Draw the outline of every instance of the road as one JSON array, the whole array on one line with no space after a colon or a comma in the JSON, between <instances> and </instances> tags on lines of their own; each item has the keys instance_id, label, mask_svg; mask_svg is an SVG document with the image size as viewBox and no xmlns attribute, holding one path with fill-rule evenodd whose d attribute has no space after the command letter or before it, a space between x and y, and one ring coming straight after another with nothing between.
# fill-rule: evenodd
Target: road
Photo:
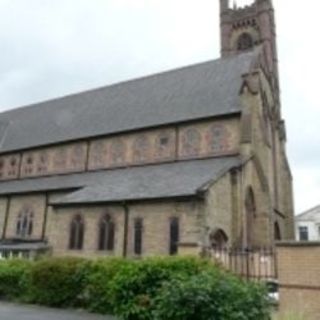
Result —
<instances>
[{"instance_id":1,"label":"road","mask_svg":"<svg viewBox=\"0 0 320 320\"><path fill-rule=\"evenodd\" d=\"M102 316L89 314L81 311L69 311L45 308L34 306L23 306L15 304L0 302L0 319L3 320L115 320L115 318L108 316Z\"/></svg>"}]
</instances>

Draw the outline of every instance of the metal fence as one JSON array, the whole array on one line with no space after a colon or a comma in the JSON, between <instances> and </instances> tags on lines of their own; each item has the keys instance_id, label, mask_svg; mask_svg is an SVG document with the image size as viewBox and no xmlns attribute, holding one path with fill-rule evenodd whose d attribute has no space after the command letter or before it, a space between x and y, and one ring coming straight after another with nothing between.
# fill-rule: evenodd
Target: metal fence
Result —
<instances>
[{"instance_id":1,"label":"metal fence","mask_svg":"<svg viewBox=\"0 0 320 320\"><path fill-rule=\"evenodd\" d=\"M242 277L249 280L265 281L270 280L277 279L277 267L276 254L273 249L265 248L253 249L253 250L238 248L210 248L209 251L209 256L216 262L220 264L225 268L233 273Z\"/></svg>"}]
</instances>

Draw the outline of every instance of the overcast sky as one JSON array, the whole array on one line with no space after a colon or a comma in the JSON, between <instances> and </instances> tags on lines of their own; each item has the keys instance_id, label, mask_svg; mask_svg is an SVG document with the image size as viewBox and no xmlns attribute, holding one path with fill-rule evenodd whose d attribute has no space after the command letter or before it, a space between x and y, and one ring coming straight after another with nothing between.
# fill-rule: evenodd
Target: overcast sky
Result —
<instances>
[{"instance_id":1,"label":"overcast sky","mask_svg":"<svg viewBox=\"0 0 320 320\"><path fill-rule=\"evenodd\" d=\"M4 110L27 104L156 72L212 59L219 58L219 21L218 0L6 0L0 0L0 109ZM320 101L319 97L320 51L319 37L320 21L318 14L320 7L320 0L274 0L277 18L283 115L287 122L289 159L292 167L295 185L296 213L320 204ZM252 1L237 0L239 6Z\"/></svg>"}]
</instances>

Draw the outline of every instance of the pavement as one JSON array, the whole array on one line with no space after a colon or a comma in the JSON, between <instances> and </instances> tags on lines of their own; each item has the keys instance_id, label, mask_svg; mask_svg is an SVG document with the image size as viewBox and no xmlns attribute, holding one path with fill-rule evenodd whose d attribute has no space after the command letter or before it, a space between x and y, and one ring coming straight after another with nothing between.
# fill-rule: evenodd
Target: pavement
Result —
<instances>
[{"instance_id":1,"label":"pavement","mask_svg":"<svg viewBox=\"0 0 320 320\"><path fill-rule=\"evenodd\" d=\"M0 302L0 319L3 320L116 320L114 317L90 314L82 311L63 310L46 308L36 306L22 305L7 303Z\"/></svg>"}]
</instances>

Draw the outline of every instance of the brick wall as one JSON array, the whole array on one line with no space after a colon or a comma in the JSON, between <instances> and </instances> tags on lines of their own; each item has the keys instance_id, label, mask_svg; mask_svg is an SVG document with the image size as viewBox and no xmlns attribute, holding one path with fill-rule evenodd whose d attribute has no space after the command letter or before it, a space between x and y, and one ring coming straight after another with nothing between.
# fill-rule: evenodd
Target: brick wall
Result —
<instances>
[{"instance_id":1,"label":"brick wall","mask_svg":"<svg viewBox=\"0 0 320 320\"><path fill-rule=\"evenodd\" d=\"M303 315L303 319L310 320L320 320L320 242L303 243L299 242L285 242L277 245L278 265L280 289L280 313L285 314L299 314Z\"/></svg>"}]
</instances>

